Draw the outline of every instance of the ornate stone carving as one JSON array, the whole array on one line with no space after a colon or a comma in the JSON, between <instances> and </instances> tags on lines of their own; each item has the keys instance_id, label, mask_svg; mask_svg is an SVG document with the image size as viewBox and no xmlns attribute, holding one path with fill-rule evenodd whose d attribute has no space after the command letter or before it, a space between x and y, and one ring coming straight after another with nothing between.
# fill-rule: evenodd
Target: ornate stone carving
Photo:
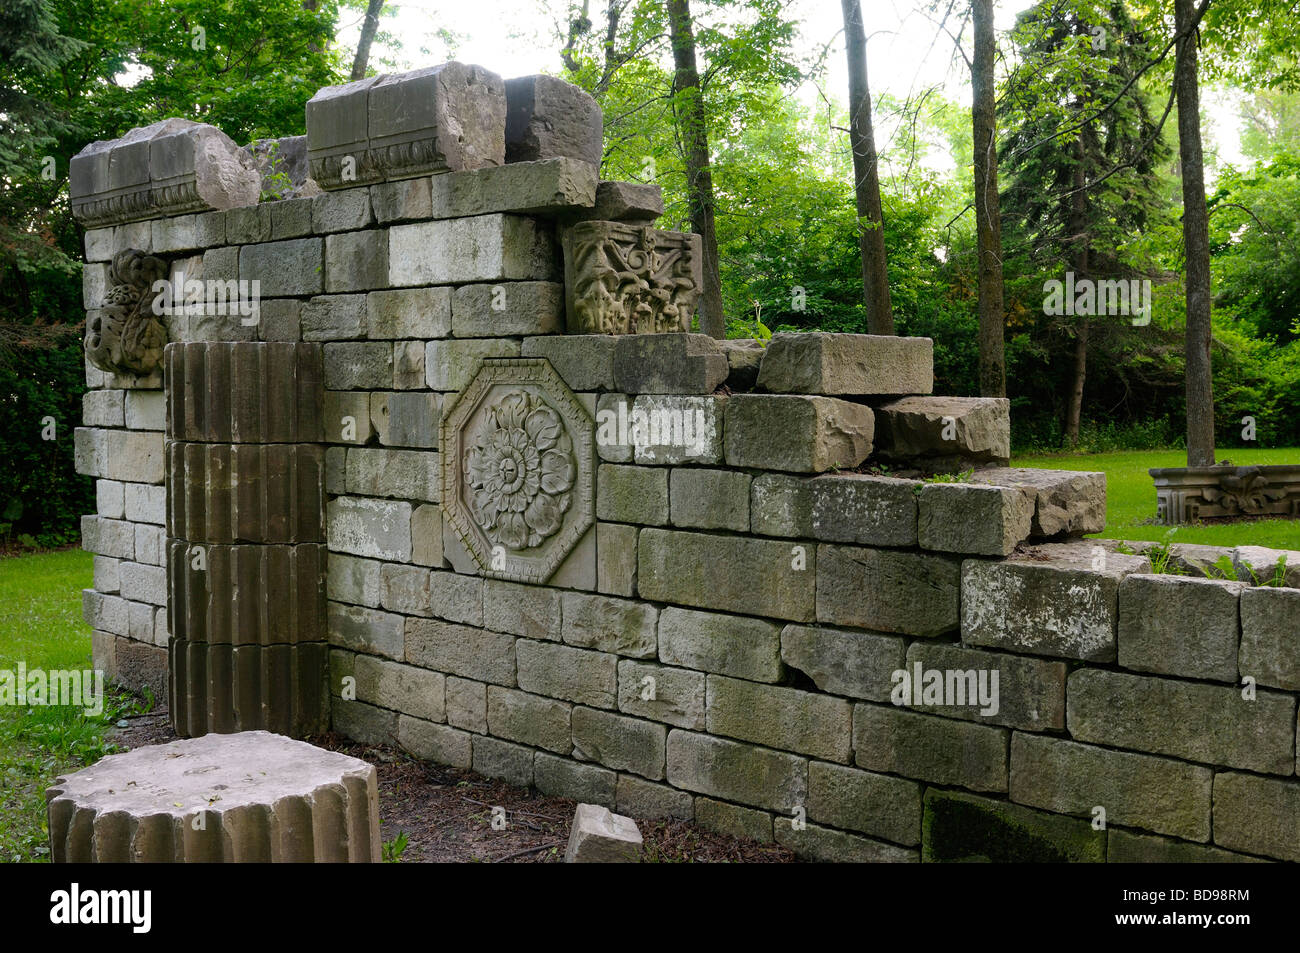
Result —
<instances>
[{"instance_id":1,"label":"ornate stone carving","mask_svg":"<svg viewBox=\"0 0 1300 953\"><path fill-rule=\"evenodd\" d=\"M566 229L564 237L568 333L607 334L660 333L689 330L702 285L700 236L660 230L649 226L589 220Z\"/></svg>"},{"instance_id":2,"label":"ornate stone carving","mask_svg":"<svg viewBox=\"0 0 1300 953\"><path fill-rule=\"evenodd\" d=\"M440 437L444 515L485 575L539 583L546 582L594 521L594 424L588 412L543 358L485 360L470 384L443 413Z\"/></svg>"},{"instance_id":3,"label":"ornate stone carving","mask_svg":"<svg viewBox=\"0 0 1300 953\"><path fill-rule=\"evenodd\" d=\"M153 286L155 282L167 279L169 269L166 261L135 249L128 249L115 254L109 269L110 285L100 310L88 312L84 345L87 356L92 364L104 371L147 376L160 365L168 334L166 325L152 310L157 293Z\"/></svg>"},{"instance_id":4,"label":"ornate stone carving","mask_svg":"<svg viewBox=\"0 0 1300 953\"><path fill-rule=\"evenodd\" d=\"M1157 490L1158 522L1172 526L1204 519L1275 515L1300 519L1300 466L1237 467L1226 462L1212 467L1150 469Z\"/></svg>"}]
</instances>

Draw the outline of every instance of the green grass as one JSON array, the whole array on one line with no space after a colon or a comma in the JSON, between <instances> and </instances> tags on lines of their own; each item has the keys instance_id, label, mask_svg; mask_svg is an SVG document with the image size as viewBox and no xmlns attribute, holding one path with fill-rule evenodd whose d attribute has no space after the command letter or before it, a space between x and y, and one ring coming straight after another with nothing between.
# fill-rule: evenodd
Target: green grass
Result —
<instances>
[{"instance_id":1,"label":"green grass","mask_svg":"<svg viewBox=\"0 0 1300 953\"><path fill-rule=\"evenodd\" d=\"M1185 451L1143 451L1020 457L1012 461L1012 466L1054 469L1104 471L1107 475L1107 526L1100 538L1163 541L1171 528L1153 523L1156 511L1156 495L1149 469L1186 466ZM1300 550L1300 520L1268 519L1241 523L1197 524L1177 528L1171 536L1173 542L1222 546L1255 545L1281 549ZM1234 449L1220 452L1219 457L1240 466L1251 465L1300 464L1300 449Z\"/></svg>"},{"instance_id":2,"label":"green grass","mask_svg":"<svg viewBox=\"0 0 1300 953\"><path fill-rule=\"evenodd\" d=\"M56 775L91 763L113 750L103 736L121 715L136 706L131 696L110 691L102 715L89 716L82 708L0 705L0 861L36 861L47 859L48 846L44 800L44 788ZM94 557L79 550L69 550L0 559L0 670L13 671L21 661L28 670L86 670L92 668L90 628L81 619L81 590L91 585Z\"/></svg>"}]
</instances>

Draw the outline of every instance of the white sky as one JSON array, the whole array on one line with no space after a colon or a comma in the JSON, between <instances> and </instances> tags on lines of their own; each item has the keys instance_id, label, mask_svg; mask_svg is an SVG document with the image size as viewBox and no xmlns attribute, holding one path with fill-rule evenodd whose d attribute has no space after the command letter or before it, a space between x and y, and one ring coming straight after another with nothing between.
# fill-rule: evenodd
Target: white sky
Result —
<instances>
[{"instance_id":1,"label":"white sky","mask_svg":"<svg viewBox=\"0 0 1300 953\"><path fill-rule=\"evenodd\" d=\"M435 33L440 26L459 36L454 58L483 66L506 77L539 72L559 73L561 65L555 22L568 7L563 0L395 0L382 20L382 29L402 39L399 52L376 45L370 62L378 69L378 57L394 58L400 70L444 61L450 52ZM869 80L874 97L886 91L902 100L911 93L941 83L948 98L967 104L970 100L969 76L959 59L954 66L952 41L945 35L935 39L937 27L920 10L921 0L863 0L868 46ZM815 56L829 42L834 41L827 59L826 94L842 104L847 98L847 73L842 36L842 16L839 0L792 0L786 5L800 25L797 54ZM1223 160L1241 164L1236 112L1222 95L1204 95L1208 113L1207 152L1217 143ZM996 25L999 30L1010 29L1018 12L1033 4L1027 0L995 0ZM345 11L338 40L345 49L354 49L363 14ZM602 25L603 0L590 0L591 16L598 31ZM798 94L810 104L819 96L811 84Z\"/></svg>"}]
</instances>

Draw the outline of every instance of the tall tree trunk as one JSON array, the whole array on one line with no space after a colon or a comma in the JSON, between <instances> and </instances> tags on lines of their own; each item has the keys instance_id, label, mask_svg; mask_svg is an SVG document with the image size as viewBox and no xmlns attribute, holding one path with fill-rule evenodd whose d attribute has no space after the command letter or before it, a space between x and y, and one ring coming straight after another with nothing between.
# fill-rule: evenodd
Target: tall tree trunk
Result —
<instances>
[{"instance_id":1,"label":"tall tree trunk","mask_svg":"<svg viewBox=\"0 0 1300 953\"><path fill-rule=\"evenodd\" d=\"M972 0L972 15L974 27L974 49L972 65L973 105L972 111L975 201L978 252L979 374L981 395L987 397L1003 397L1007 394L1004 349L1004 303L1000 214L997 167L994 66L995 44L993 26L992 0Z\"/></svg>"},{"instance_id":2,"label":"tall tree trunk","mask_svg":"<svg viewBox=\"0 0 1300 953\"><path fill-rule=\"evenodd\" d=\"M1194 30L1178 41L1175 80L1178 110L1179 150L1183 198L1183 227L1186 269L1186 337L1185 341L1187 448L1188 466L1210 466L1215 462L1214 411L1210 347L1211 339L1210 258L1198 92L1197 35ZM1193 0L1175 0L1175 26L1180 33L1191 26L1195 14Z\"/></svg>"},{"instance_id":3,"label":"tall tree trunk","mask_svg":"<svg viewBox=\"0 0 1300 953\"><path fill-rule=\"evenodd\" d=\"M379 26L379 16L385 0L369 0L367 9L353 63L350 76L350 81L357 81L365 77L371 47Z\"/></svg>"},{"instance_id":4,"label":"tall tree trunk","mask_svg":"<svg viewBox=\"0 0 1300 953\"><path fill-rule=\"evenodd\" d=\"M1073 172L1068 223L1071 246L1070 262L1076 281L1091 279L1089 254L1091 237L1087 217L1087 196L1084 188L1087 181L1086 158L1087 154L1086 141L1088 130L1086 126L1080 132L1075 144L1076 159ZM1080 314L1076 319L1074 357L1066 419L1065 434L1068 447L1074 448L1078 446L1086 374L1089 331L1089 317ZM1077 107L1081 114L1087 107L1081 100Z\"/></svg>"},{"instance_id":5,"label":"tall tree trunk","mask_svg":"<svg viewBox=\"0 0 1300 953\"><path fill-rule=\"evenodd\" d=\"M863 283L868 329L871 334L890 335L896 333L887 274L887 264L878 173L878 160L874 139L866 55L866 40L859 0L841 0L845 27L849 77L850 140L852 150L855 185L856 209L859 220Z\"/></svg>"},{"instance_id":6,"label":"tall tree trunk","mask_svg":"<svg viewBox=\"0 0 1300 953\"><path fill-rule=\"evenodd\" d=\"M696 59L696 46L688 0L668 0L667 5L670 24L670 35L675 67L674 86L674 102L679 132L684 146L688 196L692 229L701 236L703 252L703 286L699 311L700 331L716 338L725 337L725 323L721 297L718 250L715 226L715 199L711 175L705 111Z\"/></svg>"}]
</instances>

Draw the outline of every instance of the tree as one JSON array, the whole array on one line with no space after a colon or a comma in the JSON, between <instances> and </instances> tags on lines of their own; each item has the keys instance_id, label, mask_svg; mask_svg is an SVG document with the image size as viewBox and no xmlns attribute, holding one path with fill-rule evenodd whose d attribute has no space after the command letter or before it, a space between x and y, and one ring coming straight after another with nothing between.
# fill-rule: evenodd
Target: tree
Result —
<instances>
[{"instance_id":1,"label":"tree","mask_svg":"<svg viewBox=\"0 0 1300 953\"><path fill-rule=\"evenodd\" d=\"M1210 280L1209 225L1204 179L1204 164L1200 125L1197 61L1197 13L1193 0L1174 0L1175 26L1178 35L1175 79L1178 113L1179 155L1183 197L1183 231L1186 267L1186 342L1187 459L1189 467L1214 465L1215 460L1213 381L1210 349L1212 336Z\"/></svg>"},{"instance_id":2,"label":"tree","mask_svg":"<svg viewBox=\"0 0 1300 953\"><path fill-rule=\"evenodd\" d=\"M683 145L692 229L701 236L704 285L700 299L699 318L700 331L716 338L725 337L725 317L723 313L715 216L715 201L709 154L706 112L696 60L696 43L688 0L667 0L674 65L673 102L677 125Z\"/></svg>"},{"instance_id":3,"label":"tree","mask_svg":"<svg viewBox=\"0 0 1300 953\"><path fill-rule=\"evenodd\" d=\"M852 151L856 206L859 221L863 287L869 331L874 334L895 334L895 329L888 279L876 150L872 120L866 54L866 40L859 0L842 0L849 74L850 141Z\"/></svg>"},{"instance_id":4,"label":"tree","mask_svg":"<svg viewBox=\"0 0 1300 953\"><path fill-rule=\"evenodd\" d=\"M972 0L971 7L974 30L974 47L971 68L973 93L972 126L974 149L974 204L978 249L979 369L980 391L984 397L1004 397L1006 393L1006 373L1004 347L1004 296L1001 228L998 183L996 128L996 93L994 73L996 46L993 30L992 0Z\"/></svg>"},{"instance_id":5,"label":"tree","mask_svg":"<svg viewBox=\"0 0 1300 953\"><path fill-rule=\"evenodd\" d=\"M364 78L366 74L371 46L378 31L380 13L385 0L369 0L350 74L350 81L354 82Z\"/></svg>"}]
</instances>

